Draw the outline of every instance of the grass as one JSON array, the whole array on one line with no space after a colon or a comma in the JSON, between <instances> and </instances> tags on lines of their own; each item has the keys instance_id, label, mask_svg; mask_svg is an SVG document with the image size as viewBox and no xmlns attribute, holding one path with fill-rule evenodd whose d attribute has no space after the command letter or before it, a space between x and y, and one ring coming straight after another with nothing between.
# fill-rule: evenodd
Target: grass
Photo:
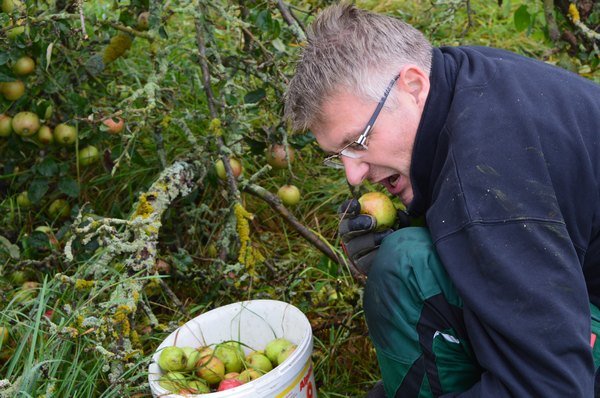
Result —
<instances>
[{"instance_id":1,"label":"grass","mask_svg":"<svg viewBox=\"0 0 600 398\"><path fill-rule=\"evenodd\" d=\"M355 281L346 267L332 262L295 231L264 200L243 193L240 201L254 217L249 223L251 244L267 258L250 269L232 257L223 262L213 254L214 246L221 247L232 211L225 184L217 180L212 169L217 150L202 86L190 9L178 10L167 25L168 38L160 49L137 37L127 57L115 61L101 78L107 81L87 89L93 109L111 112L121 110L130 130L123 136L110 136L86 125L81 114L81 141L96 143L113 160L126 150L128 155L113 176L102 164L77 170L69 150L43 151L31 142L15 139L0 141L0 148L10 161L1 161L6 172L0 179L5 194L0 200L5 241L0 244L0 326L10 327L9 339L0 343L0 377L16 387L0 387L0 396L73 397L97 397L148 396L147 371L150 357L165 337L184 322L209 310L235 301L263 298L276 299L292 303L308 315L314 334L313 363L320 397L361 397L380 377L374 350L370 343L362 309L362 285ZM15 205L15 198L37 175L33 166L53 158L65 173L60 178L74 178L80 190L71 199L75 213L81 207L101 217L130 218L140 193L145 192L162 171L161 155L169 164L190 153L191 145L181 121L189 128L202 152L194 161L209 171L187 197L175 199L161 219L157 255L170 266L157 276L147 270L135 271L125 266L126 256L118 256L107 263L101 260L108 249L95 242L75 242L75 261L66 261L62 249L73 232L69 220L50 220L44 212L50 199L65 196L58 188L60 179L51 176L48 191L39 203L26 210ZM246 179L258 172L265 163L263 149L268 138L280 134L280 96L283 84L278 73L288 73L296 47L289 46L284 54L271 48L273 58L260 69L255 65L265 54L257 49L235 67L219 68L219 62L240 54L240 34L234 18L209 11L219 29L210 31L220 42L209 50L209 58L217 74L213 84L224 105L224 138L233 152L243 158ZM585 61L555 50L545 35L539 2L505 1L501 8L494 2L473 2L470 27L464 1L384 0L362 0L359 5L401 17L421 29L437 45L486 45L500 47L560 65L584 70ZM288 137L298 146L292 173L275 169L256 177L258 183L271 192L291 181L304 193L301 203L290 210L301 223L325 239L340 256L336 209L350 194L343 175L321 165L322 154L308 137ZM168 61L152 109L145 96L129 101L136 90L146 90L162 59ZM277 38L284 43L293 42L290 33L276 23L264 24L262 30L253 25L255 37L268 44L278 28ZM513 19L515 10L525 3L534 19L529 29L517 32ZM87 12L112 16L109 2L86 2ZM59 243L55 247L34 228L49 223ZM255 103L245 103L244 96L264 88L265 98ZM139 284L146 285L136 306L129 301ZM293 1L298 9L307 10L322 3ZM124 227L116 227L107 237L123 233ZM587 77L597 80L599 71L592 69ZM18 256L9 254L12 243L18 247ZM181 308L164 286L174 292ZM1 102L3 112L11 107ZM266 1L256 12L267 8ZM236 247L234 235L229 243ZM71 90L86 90L80 85Z\"/></svg>"}]
</instances>

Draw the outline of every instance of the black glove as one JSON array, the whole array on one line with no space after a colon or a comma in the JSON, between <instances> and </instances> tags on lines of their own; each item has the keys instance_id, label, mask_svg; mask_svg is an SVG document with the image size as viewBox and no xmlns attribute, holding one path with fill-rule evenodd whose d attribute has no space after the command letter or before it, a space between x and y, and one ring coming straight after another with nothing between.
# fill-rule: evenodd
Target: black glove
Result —
<instances>
[{"instance_id":1,"label":"black glove","mask_svg":"<svg viewBox=\"0 0 600 398\"><path fill-rule=\"evenodd\" d=\"M380 231L375 231L376 225L376 221L374 217L366 214L360 214L360 205L357 199L349 199L342 204L337 211L340 217L339 232L343 248L355 269L367 276L375 255L383 239L390 234L396 229L411 225L407 213L399 210L395 227L394 229L390 228Z\"/></svg>"}]
</instances>

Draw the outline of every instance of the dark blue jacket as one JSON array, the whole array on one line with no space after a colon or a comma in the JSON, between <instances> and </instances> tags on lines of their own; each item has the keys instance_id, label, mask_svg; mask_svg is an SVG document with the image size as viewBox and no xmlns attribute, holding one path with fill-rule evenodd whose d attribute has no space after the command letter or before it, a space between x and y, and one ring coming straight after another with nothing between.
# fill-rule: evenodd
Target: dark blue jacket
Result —
<instances>
[{"instance_id":1,"label":"dark blue jacket","mask_svg":"<svg viewBox=\"0 0 600 398\"><path fill-rule=\"evenodd\" d=\"M434 49L430 92L415 142L411 175L415 198L408 211L415 214L424 213L441 260L464 300L464 315L468 334L479 362L486 371L478 384L459 397L536 397L592 397L594 371L590 345L590 314L588 302L600 303L600 86L556 67L500 50L474 47Z\"/></svg>"}]
</instances>

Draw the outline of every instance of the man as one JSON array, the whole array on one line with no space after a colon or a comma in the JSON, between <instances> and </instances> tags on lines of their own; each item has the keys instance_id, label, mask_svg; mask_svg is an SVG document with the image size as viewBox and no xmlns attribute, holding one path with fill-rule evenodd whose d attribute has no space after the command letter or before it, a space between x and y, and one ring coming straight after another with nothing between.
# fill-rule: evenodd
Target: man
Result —
<instances>
[{"instance_id":1,"label":"man","mask_svg":"<svg viewBox=\"0 0 600 398\"><path fill-rule=\"evenodd\" d=\"M427 228L403 228L391 233L375 233L372 219L359 213L359 203L351 200L343 206L340 233L351 261L368 275L364 301L367 324L376 349L387 397L590 397L594 395L594 346L600 300L600 87L570 72L501 50L479 47L433 48L419 31L396 19L342 4L329 7L316 18L286 96L286 114L296 130L311 129L322 149L331 154L326 163L344 168L348 182L356 186L366 180L381 184L407 206L409 215L425 215Z\"/></svg>"}]
</instances>

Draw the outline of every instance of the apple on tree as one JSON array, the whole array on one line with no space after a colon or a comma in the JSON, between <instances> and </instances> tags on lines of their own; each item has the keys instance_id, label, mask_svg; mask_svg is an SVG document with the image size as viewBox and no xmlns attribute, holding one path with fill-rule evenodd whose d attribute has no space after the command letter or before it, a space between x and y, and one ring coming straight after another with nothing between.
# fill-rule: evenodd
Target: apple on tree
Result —
<instances>
[{"instance_id":1,"label":"apple on tree","mask_svg":"<svg viewBox=\"0 0 600 398\"><path fill-rule=\"evenodd\" d=\"M243 173L243 167L241 163L238 159L232 157L228 160L233 174L236 179ZM215 169L218 177L222 180L226 180L227 176L225 168L223 161L220 158L215 164Z\"/></svg>"},{"instance_id":2,"label":"apple on tree","mask_svg":"<svg viewBox=\"0 0 600 398\"><path fill-rule=\"evenodd\" d=\"M287 146L287 158L286 155L286 147L281 144L273 144L267 149L266 154L267 163L275 169L283 169L287 167L289 163L293 163L295 155L292 146Z\"/></svg>"},{"instance_id":3,"label":"apple on tree","mask_svg":"<svg viewBox=\"0 0 600 398\"><path fill-rule=\"evenodd\" d=\"M27 75L31 73L35 70L35 62L32 58L27 56L23 56L16 61L12 68L14 73L19 76L23 76Z\"/></svg>"},{"instance_id":4,"label":"apple on tree","mask_svg":"<svg viewBox=\"0 0 600 398\"><path fill-rule=\"evenodd\" d=\"M301 196L299 189L295 185L291 185L287 184L289 185L284 185L279 188L277 194L279 198L280 198L284 205L289 206L293 206L299 203Z\"/></svg>"},{"instance_id":5,"label":"apple on tree","mask_svg":"<svg viewBox=\"0 0 600 398\"><path fill-rule=\"evenodd\" d=\"M20 80L9 82L4 82L0 88L1 92L7 100L11 101L15 101L25 94L25 84Z\"/></svg>"}]
</instances>

